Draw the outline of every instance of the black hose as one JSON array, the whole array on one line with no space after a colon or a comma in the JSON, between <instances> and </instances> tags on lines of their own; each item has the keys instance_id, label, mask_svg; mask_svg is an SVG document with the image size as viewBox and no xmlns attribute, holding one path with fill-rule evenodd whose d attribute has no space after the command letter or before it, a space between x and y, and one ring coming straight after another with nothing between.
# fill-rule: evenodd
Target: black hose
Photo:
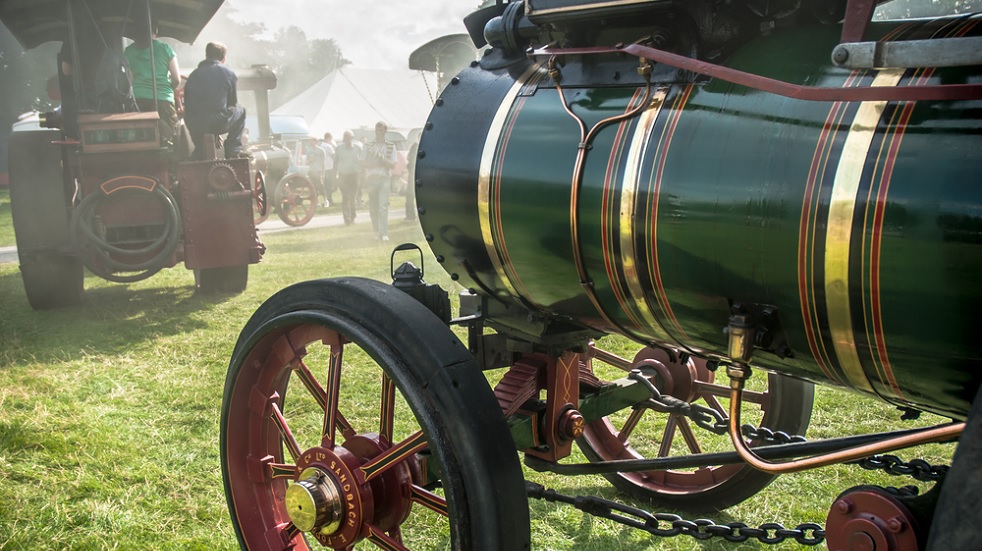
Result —
<instances>
[{"instance_id":1,"label":"black hose","mask_svg":"<svg viewBox=\"0 0 982 551\"><path fill-rule=\"evenodd\" d=\"M182 233L180 215L175 197L163 186L157 184L151 193L163 204L167 215L164 230L160 236L144 247L128 249L118 247L108 242L94 230L94 218L97 207L105 200L138 193L146 195L146 190L124 188L107 195L100 192L89 194L74 211L71 223L73 244L81 253L84 265L93 273L106 280L121 283L137 282L148 278L167 266L169 259L178 245ZM111 255L124 258L141 257L155 252L150 259L137 263L127 263L113 259ZM132 275L118 275L113 272L140 272Z\"/></svg>"}]
</instances>

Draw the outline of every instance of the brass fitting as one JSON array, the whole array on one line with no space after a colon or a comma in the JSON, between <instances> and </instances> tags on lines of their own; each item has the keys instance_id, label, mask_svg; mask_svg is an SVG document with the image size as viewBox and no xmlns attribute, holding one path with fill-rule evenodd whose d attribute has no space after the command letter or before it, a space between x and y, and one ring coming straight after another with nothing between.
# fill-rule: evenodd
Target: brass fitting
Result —
<instances>
[{"instance_id":1,"label":"brass fitting","mask_svg":"<svg viewBox=\"0 0 982 551\"><path fill-rule=\"evenodd\" d=\"M303 532L317 532L323 535L330 535L334 533L340 528L343 510L343 503L340 492L334 482L317 468L307 468L301 474L298 480L287 488L285 496L285 503L288 516L295 526Z\"/></svg>"},{"instance_id":2,"label":"brass fitting","mask_svg":"<svg viewBox=\"0 0 982 551\"><path fill-rule=\"evenodd\" d=\"M743 364L748 364L752 358L755 335L755 330L749 316L742 314L735 314L730 316L727 328L728 332L728 356L734 363Z\"/></svg>"},{"instance_id":3,"label":"brass fitting","mask_svg":"<svg viewBox=\"0 0 982 551\"><path fill-rule=\"evenodd\" d=\"M582 414L577 409L568 409L561 414L559 421L558 433L561 438L567 441L572 441L582 436L585 426L585 420Z\"/></svg>"}]
</instances>

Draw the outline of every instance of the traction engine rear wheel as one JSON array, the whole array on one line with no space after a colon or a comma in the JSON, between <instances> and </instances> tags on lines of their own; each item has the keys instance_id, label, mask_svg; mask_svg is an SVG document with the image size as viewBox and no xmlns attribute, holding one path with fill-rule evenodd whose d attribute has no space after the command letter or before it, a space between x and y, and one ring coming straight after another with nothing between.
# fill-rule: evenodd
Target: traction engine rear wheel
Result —
<instances>
[{"instance_id":1,"label":"traction engine rear wheel","mask_svg":"<svg viewBox=\"0 0 982 551\"><path fill-rule=\"evenodd\" d=\"M648 458L733 450L728 434L717 435L698 427L686 417L638 408L619 419L603 418L588 424L578 445L590 461ZM673 470L610 474L605 477L617 488L635 498L653 503L697 510L721 510L751 497L772 482L776 476L756 470L747 465L707 465L694 470ZM745 393L744 419L758 426L793 435L803 435L810 419L814 393L813 385L799 380L772 374L762 374L753 389ZM724 370L709 371L701 359L691 359L685 363L673 362L666 351L645 348L634 359L633 364L656 366L660 390L682 400L712 408L727 418L729 387ZM751 445L762 444L754 440Z\"/></svg>"},{"instance_id":2,"label":"traction engine rear wheel","mask_svg":"<svg viewBox=\"0 0 982 551\"><path fill-rule=\"evenodd\" d=\"M354 278L304 282L284 289L265 302L244 327L231 359L222 407L221 454L226 496L241 546L251 549L365 548L402 549L445 547L456 549L529 549L528 507L520 466L501 413L486 380L471 356L444 323L402 291L375 281Z\"/></svg>"},{"instance_id":3,"label":"traction engine rear wheel","mask_svg":"<svg viewBox=\"0 0 982 551\"><path fill-rule=\"evenodd\" d=\"M35 309L56 308L80 303L83 295L83 268L81 260L71 247L70 224L71 195L65 187L60 146L51 143L62 138L59 130L31 130L11 132L9 143L9 161L11 208L21 273L29 304Z\"/></svg>"},{"instance_id":4,"label":"traction engine rear wheel","mask_svg":"<svg viewBox=\"0 0 982 551\"><path fill-rule=\"evenodd\" d=\"M317 207L317 194L313 183L307 178L300 174L287 174L278 182L274 194L274 198L277 212L281 220L288 225L296 227L305 225L313 218Z\"/></svg>"},{"instance_id":5,"label":"traction engine rear wheel","mask_svg":"<svg viewBox=\"0 0 982 551\"><path fill-rule=\"evenodd\" d=\"M256 170L252 191L254 200L253 203L254 225L259 225L267 219L269 212L269 204L265 179L265 175L261 170Z\"/></svg>"},{"instance_id":6,"label":"traction engine rear wheel","mask_svg":"<svg viewBox=\"0 0 982 551\"><path fill-rule=\"evenodd\" d=\"M195 269L195 286L199 292L207 294L222 294L241 293L247 287L248 277L248 265L236 265L223 267Z\"/></svg>"}]
</instances>

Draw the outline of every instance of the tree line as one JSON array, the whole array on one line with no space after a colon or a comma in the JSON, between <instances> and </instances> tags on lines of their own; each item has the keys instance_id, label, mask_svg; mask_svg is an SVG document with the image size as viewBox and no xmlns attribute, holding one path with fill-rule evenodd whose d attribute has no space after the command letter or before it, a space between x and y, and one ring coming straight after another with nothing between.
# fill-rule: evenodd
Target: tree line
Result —
<instances>
[{"instance_id":1,"label":"tree line","mask_svg":"<svg viewBox=\"0 0 982 551\"><path fill-rule=\"evenodd\" d=\"M311 39L299 28L292 26L270 32L263 23L245 22L239 21L235 7L226 1L194 45L184 44L165 37L160 39L174 47L183 74L188 75L204 57L204 46L209 41L216 40L226 43L230 47L229 66L235 69L260 64L269 66L278 76L278 87L270 93L271 108L277 107L335 69L348 63L334 39ZM57 43L47 43L28 51L24 50L6 27L0 24L0 132L5 134L20 114L34 111L41 112L52 110L59 103L48 98L48 80L56 75L57 67L56 57L61 45Z\"/></svg>"}]
</instances>

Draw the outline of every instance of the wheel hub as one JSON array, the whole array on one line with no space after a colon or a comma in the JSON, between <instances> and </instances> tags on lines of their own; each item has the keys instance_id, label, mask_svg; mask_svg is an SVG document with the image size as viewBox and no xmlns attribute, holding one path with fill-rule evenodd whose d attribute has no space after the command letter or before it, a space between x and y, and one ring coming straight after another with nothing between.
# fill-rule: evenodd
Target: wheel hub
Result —
<instances>
[{"instance_id":1,"label":"wheel hub","mask_svg":"<svg viewBox=\"0 0 982 551\"><path fill-rule=\"evenodd\" d=\"M309 533L323 545L335 548L346 548L363 538L362 531L364 524L373 522L374 507L371 488L357 472L360 463L358 458L344 447L338 447L333 450L315 446L307 451L298 459L297 469L301 474L287 489L285 499L286 510L290 519L299 530Z\"/></svg>"},{"instance_id":2,"label":"wheel hub","mask_svg":"<svg viewBox=\"0 0 982 551\"><path fill-rule=\"evenodd\" d=\"M897 498L876 487L860 486L845 491L834 502L827 517L826 530L828 548L833 551L878 551L882 550L909 551L918 549L919 533L918 523L904 503Z\"/></svg>"},{"instance_id":3,"label":"wheel hub","mask_svg":"<svg viewBox=\"0 0 982 551\"><path fill-rule=\"evenodd\" d=\"M713 381L713 374L703 365L698 364L690 358L684 363L673 361L667 353L663 350L652 348L644 348L636 355L633 362L634 366L638 368L645 368L652 371L656 374L656 385L662 393L690 402L698 398L699 391L698 382L709 382Z\"/></svg>"},{"instance_id":4,"label":"wheel hub","mask_svg":"<svg viewBox=\"0 0 982 551\"><path fill-rule=\"evenodd\" d=\"M327 536L333 534L340 528L343 509L343 503L340 490L335 481L318 468L308 468L302 472L297 482L289 486L286 492L285 501L288 516L297 528L305 532L315 532Z\"/></svg>"},{"instance_id":5,"label":"wheel hub","mask_svg":"<svg viewBox=\"0 0 982 551\"><path fill-rule=\"evenodd\" d=\"M368 527L387 532L395 529L408 518L411 507L412 470L416 466L414 457L407 459L367 482L360 467L391 446L375 433L352 436L332 450L317 446L304 452L297 462L298 478L286 489L285 504L287 515L298 530L310 534L323 545L337 549L346 549L368 536Z\"/></svg>"}]
</instances>

